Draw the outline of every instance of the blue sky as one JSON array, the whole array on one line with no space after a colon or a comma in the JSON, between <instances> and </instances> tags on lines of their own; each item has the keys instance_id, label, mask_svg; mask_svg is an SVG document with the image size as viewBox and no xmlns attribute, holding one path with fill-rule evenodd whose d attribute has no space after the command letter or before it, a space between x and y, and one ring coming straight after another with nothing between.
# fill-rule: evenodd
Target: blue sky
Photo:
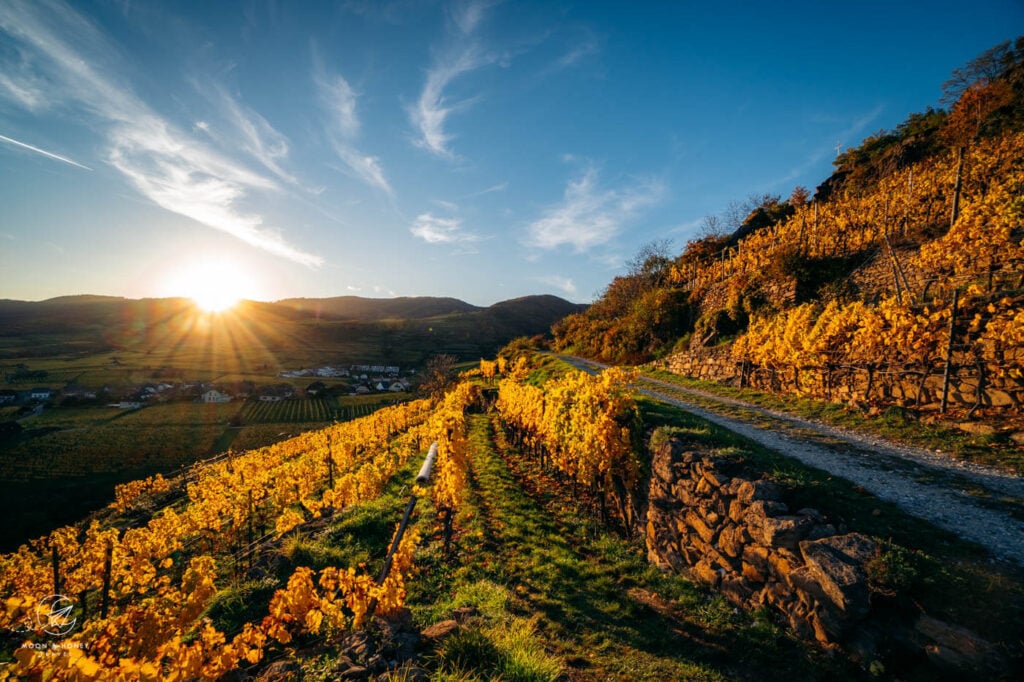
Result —
<instances>
[{"instance_id":1,"label":"blue sky","mask_svg":"<svg viewBox=\"0 0 1024 682\"><path fill-rule=\"evenodd\" d=\"M702 219L754 193L788 194L798 183L812 189L829 174L836 151L939 101L941 84L953 69L1024 27L1024 3L1008 0L905 2L369 2L197 2L2 0L0 4L0 298L36 300L79 292L137 297L188 294L197 287L237 286L246 297L268 300L294 296L453 296L481 305L528 294L549 293L584 302L593 299L643 243L670 238L678 251L698 233Z\"/></svg>"}]
</instances>

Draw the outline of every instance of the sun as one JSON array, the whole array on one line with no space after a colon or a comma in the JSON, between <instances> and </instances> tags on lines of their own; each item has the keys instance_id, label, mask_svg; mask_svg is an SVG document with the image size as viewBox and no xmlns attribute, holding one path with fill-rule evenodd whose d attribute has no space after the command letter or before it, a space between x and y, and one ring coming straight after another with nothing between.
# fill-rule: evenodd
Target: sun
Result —
<instances>
[{"instance_id":1,"label":"sun","mask_svg":"<svg viewBox=\"0 0 1024 682\"><path fill-rule=\"evenodd\" d=\"M201 259L186 265L174 275L168 289L176 295L190 298L200 310L210 313L221 313L229 310L239 303L242 299L255 297L256 287L253 278L242 268L233 261L214 259Z\"/></svg>"}]
</instances>

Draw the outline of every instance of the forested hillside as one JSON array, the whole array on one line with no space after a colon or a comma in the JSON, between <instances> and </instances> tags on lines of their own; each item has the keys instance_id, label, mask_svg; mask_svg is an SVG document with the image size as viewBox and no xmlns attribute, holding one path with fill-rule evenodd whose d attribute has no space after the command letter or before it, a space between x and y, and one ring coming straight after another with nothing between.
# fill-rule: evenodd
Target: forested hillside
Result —
<instances>
[{"instance_id":1,"label":"forested hillside","mask_svg":"<svg viewBox=\"0 0 1024 682\"><path fill-rule=\"evenodd\" d=\"M705 220L707 232L674 257L661 243L647 247L589 310L562 320L555 328L557 347L607 361L636 364L678 352L719 360L734 380L776 390L845 399L880 399L922 404L954 402L964 407L994 407L1020 411L1024 383L1024 101L1024 37L989 50L955 72L943 87L945 108L912 114L893 130L879 132L835 158L835 171L813 194L798 186L787 199L772 195L751 198L729 232L716 217ZM948 366L952 381L941 380Z\"/></svg>"}]
</instances>

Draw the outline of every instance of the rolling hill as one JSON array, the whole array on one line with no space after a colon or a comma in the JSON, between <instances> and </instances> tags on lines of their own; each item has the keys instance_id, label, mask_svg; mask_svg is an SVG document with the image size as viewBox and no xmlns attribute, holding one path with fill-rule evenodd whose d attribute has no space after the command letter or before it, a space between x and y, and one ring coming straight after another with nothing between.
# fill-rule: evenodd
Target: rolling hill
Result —
<instances>
[{"instance_id":1,"label":"rolling hill","mask_svg":"<svg viewBox=\"0 0 1024 682\"><path fill-rule=\"evenodd\" d=\"M434 353L445 352L467 359L491 355L512 338L547 333L555 321L586 308L553 296L527 296L481 308L454 298L410 297L391 299L372 299L347 296L323 299L291 299L270 303L244 301L227 313L213 318L201 314L187 298L131 299L81 294L34 302L0 300L0 360L129 351L163 353L170 344L177 348L203 347L218 339L243 353L248 347L284 352L345 352L363 359L417 362Z\"/></svg>"}]
</instances>

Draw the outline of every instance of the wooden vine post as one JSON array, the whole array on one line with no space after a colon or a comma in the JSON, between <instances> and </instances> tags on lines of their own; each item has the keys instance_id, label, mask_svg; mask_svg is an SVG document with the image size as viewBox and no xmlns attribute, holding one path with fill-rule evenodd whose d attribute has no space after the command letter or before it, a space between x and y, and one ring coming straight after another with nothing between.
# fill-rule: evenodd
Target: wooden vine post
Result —
<instances>
[{"instance_id":1,"label":"wooden vine post","mask_svg":"<svg viewBox=\"0 0 1024 682\"><path fill-rule=\"evenodd\" d=\"M380 574L376 584L381 585L386 581L392 565L394 555L400 545L418 498L414 492L410 497L398 529L386 555L385 561ZM430 446L427 455L415 480L417 485L426 485L430 480L433 466L437 456L438 447L436 442ZM372 617L378 602L375 596L368 604L366 618Z\"/></svg>"},{"instance_id":2,"label":"wooden vine post","mask_svg":"<svg viewBox=\"0 0 1024 682\"><path fill-rule=\"evenodd\" d=\"M112 564L113 544L109 539L107 543L104 565L103 584L101 599L101 619L106 619L108 614L109 606L112 575Z\"/></svg>"},{"instance_id":3,"label":"wooden vine post","mask_svg":"<svg viewBox=\"0 0 1024 682\"><path fill-rule=\"evenodd\" d=\"M943 380L940 409L940 413L945 414L947 410L949 386L950 379L953 349L954 329L956 319L958 302L958 290L954 288L952 295L951 313L949 327L949 335L946 352Z\"/></svg>"},{"instance_id":4,"label":"wooden vine post","mask_svg":"<svg viewBox=\"0 0 1024 682\"><path fill-rule=\"evenodd\" d=\"M56 545L51 545L52 555L53 593L55 595L60 595L61 591L60 570L60 562L59 553Z\"/></svg>"},{"instance_id":5,"label":"wooden vine post","mask_svg":"<svg viewBox=\"0 0 1024 682\"><path fill-rule=\"evenodd\" d=\"M960 197L962 190L962 177L963 163L965 148L962 146L958 148L957 157L957 162L954 191L953 196L950 223L951 229L956 222L959 212Z\"/></svg>"}]
</instances>

